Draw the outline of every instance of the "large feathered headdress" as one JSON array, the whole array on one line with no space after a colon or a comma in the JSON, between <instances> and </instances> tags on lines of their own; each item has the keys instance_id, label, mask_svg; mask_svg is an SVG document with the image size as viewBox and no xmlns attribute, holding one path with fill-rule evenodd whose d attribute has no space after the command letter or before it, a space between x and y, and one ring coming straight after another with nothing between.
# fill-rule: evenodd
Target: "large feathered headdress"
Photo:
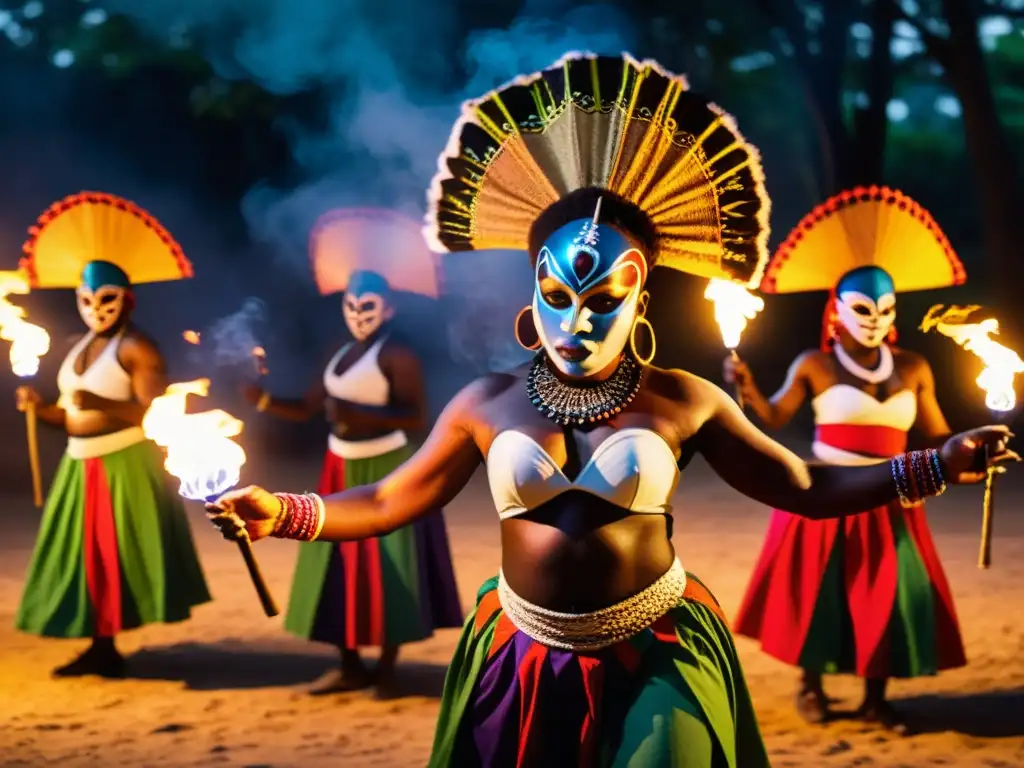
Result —
<instances>
[{"instance_id":1,"label":"large feathered headdress","mask_svg":"<svg viewBox=\"0 0 1024 768\"><path fill-rule=\"evenodd\" d=\"M193 276L192 266L179 245L165 228L147 212L132 202L114 195L96 192L83 192L57 201L40 216L23 247L24 255L19 264L28 276L32 288L73 288L78 286L86 264L98 261L111 263L122 270L134 284L180 280Z\"/></svg>"},{"instance_id":2,"label":"large feathered headdress","mask_svg":"<svg viewBox=\"0 0 1024 768\"><path fill-rule=\"evenodd\" d=\"M542 213L578 189L597 188L638 207L652 223L657 241L652 263L706 277L728 278L752 285L759 284L767 254L769 202L765 192L758 152L741 137L732 118L706 99L689 91L685 79L665 72L654 62L573 52L543 72L519 78L480 99L465 103L431 188L426 229L427 241L437 250L528 249L531 227Z\"/></svg>"},{"instance_id":3,"label":"large feathered headdress","mask_svg":"<svg viewBox=\"0 0 1024 768\"><path fill-rule=\"evenodd\" d=\"M320 293L325 295L345 290L354 272L365 271L377 273L386 280L391 289L436 298L439 293L436 259L427 246L422 229L416 220L394 211L370 208L348 208L329 211L320 217L314 225L310 238L310 254L312 270Z\"/></svg>"},{"instance_id":4,"label":"large feathered headdress","mask_svg":"<svg viewBox=\"0 0 1024 768\"><path fill-rule=\"evenodd\" d=\"M771 258L761 288L763 293L791 293L832 290L844 274L857 267L877 266L889 273L898 292L935 289L964 284L967 274L945 235L929 213L919 204L899 191L882 186L855 187L835 196L818 206L801 220Z\"/></svg>"}]
</instances>

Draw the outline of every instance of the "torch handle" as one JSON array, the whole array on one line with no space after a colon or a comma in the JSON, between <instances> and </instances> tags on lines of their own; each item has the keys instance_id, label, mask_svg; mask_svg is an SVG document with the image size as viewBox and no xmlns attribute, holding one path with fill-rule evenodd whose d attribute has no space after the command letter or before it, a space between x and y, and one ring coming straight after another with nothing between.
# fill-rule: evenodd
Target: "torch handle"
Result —
<instances>
[{"instance_id":1,"label":"torch handle","mask_svg":"<svg viewBox=\"0 0 1024 768\"><path fill-rule=\"evenodd\" d=\"M40 465L38 449L36 403L28 402L25 412L27 444L33 489L33 500L36 508L42 508L43 502Z\"/></svg>"},{"instance_id":2,"label":"torch handle","mask_svg":"<svg viewBox=\"0 0 1024 768\"><path fill-rule=\"evenodd\" d=\"M994 505L994 486L996 477L1006 470L1001 466L992 466L987 468L983 501L983 514L981 536L979 551L978 569L988 569L991 564L991 557L992 529Z\"/></svg>"},{"instance_id":3,"label":"torch handle","mask_svg":"<svg viewBox=\"0 0 1024 768\"><path fill-rule=\"evenodd\" d=\"M236 539L237 543L266 616L273 617L279 615L279 610L259 568L252 549L252 543L248 536L243 534L240 538Z\"/></svg>"},{"instance_id":4,"label":"torch handle","mask_svg":"<svg viewBox=\"0 0 1024 768\"><path fill-rule=\"evenodd\" d=\"M741 410L745 408L745 402L741 391L738 385L734 385L734 394L737 404ZM729 349L731 359L735 362L739 362L739 356L735 349Z\"/></svg>"}]
</instances>

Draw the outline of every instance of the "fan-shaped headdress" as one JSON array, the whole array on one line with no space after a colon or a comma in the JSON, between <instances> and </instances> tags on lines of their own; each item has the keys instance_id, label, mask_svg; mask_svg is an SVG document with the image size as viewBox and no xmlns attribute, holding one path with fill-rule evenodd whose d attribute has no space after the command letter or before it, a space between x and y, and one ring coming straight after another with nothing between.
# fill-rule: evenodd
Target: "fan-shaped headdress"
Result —
<instances>
[{"instance_id":1,"label":"fan-shaped headdress","mask_svg":"<svg viewBox=\"0 0 1024 768\"><path fill-rule=\"evenodd\" d=\"M884 186L856 187L833 197L817 207L802 219L776 251L766 269L760 291L771 294L831 291L823 323L823 348L829 335L828 327L833 321L836 284L843 275L859 267L876 266L890 274L897 293L942 288L963 284L966 280L965 269L938 224L922 206L901 192Z\"/></svg>"},{"instance_id":2,"label":"fan-shaped headdress","mask_svg":"<svg viewBox=\"0 0 1024 768\"><path fill-rule=\"evenodd\" d=\"M833 289L840 277L856 267L877 266L889 273L898 292L934 289L963 284L966 280L965 270L945 235L929 213L919 204L899 191L882 186L854 188L833 197L817 207L802 219L776 251L767 267L760 291L766 293L794 293Z\"/></svg>"},{"instance_id":3,"label":"fan-shaped headdress","mask_svg":"<svg viewBox=\"0 0 1024 768\"><path fill-rule=\"evenodd\" d=\"M192 266L171 234L150 214L130 201L114 195L95 192L83 192L65 198L51 205L29 230L30 236L23 246L25 256L19 261L33 288L76 288L87 264L105 262L121 270L135 284L178 280L193 277Z\"/></svg>"},{"instance_id":4,"label":"fan-shaped headdress","mask_svg":"<svg viewBox=\"0 0 1024 768\"><path fill-rule=\"evenodd\" d=\"M316 284L321 294L325 295L345 290L355 272L373 272L385 278L391 290L414 293L432 298L438 298L439 284L435 257L428 247L421 227L415 220L400 213L384 209L364 208L330 210L315 223L310 238L310 258Z\"/></svg>"},{"instance_id":5,"label":"fan-shaped headdress","mask_svg":"<svg viewBox=\"0 0 1024 768\"><path fill-rule=\"evenodd\" d=\"M465 104L431 188L426 229L427 241L438 250L530 249L532 227L544 213L583 189L605 190L610 198L638 208L654 228L655 252L646 255L652 266L660 265L706 277L726 278L757 285L766 261L769 209L758 152L741 137L732 118L706 99L689 91L685 79L665 72L654 62L573 52L543 72L519 78L480 99Z\"/></svg>"}]
</instances>

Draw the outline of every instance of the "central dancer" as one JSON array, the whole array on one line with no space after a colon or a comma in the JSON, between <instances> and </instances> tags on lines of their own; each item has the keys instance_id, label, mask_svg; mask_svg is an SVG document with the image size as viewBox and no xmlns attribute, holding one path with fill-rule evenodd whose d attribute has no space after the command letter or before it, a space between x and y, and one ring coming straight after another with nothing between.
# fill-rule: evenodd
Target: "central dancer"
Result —
<instances>
[{"instance_id":1,"label":"central dancer","mask_svg":"<svg viewBox=\"0 0 1024 768\"><path fill-rule=\"evenodd\" d=\"M904 497L938 493L949 482L979 481L984 467L973 468L976 450L989 445L994 461L1011 459L1006 428L991 427L953 438L941 449L871 467L811 467L756 429L722 389L689 373L650 366L652 336L645 315L654 266L745 282L757 281L766 257L767 206L757 154L739 135L731 118L650 61L576 54L466 106L433 189L428 229L435 245L447 250L528 249L536 276L533 299L520 315L518 339L538 353L522 370L482 377L453 398L418 453L381 481L331 496L273 494L255 486L227 494L210 507L215 521L230 537L243 523L251 535L344 541L384 534L453 499L484 461L501 526L502 563L498 575L484 584L449 669L430 766L657 766L762 768L769 763L733 643L718 604L704 585L682 567L671 541L671 504L681 470L698 451L727 482L752 498L808 515L849 513Z\"/></svg>"}]
</instances>

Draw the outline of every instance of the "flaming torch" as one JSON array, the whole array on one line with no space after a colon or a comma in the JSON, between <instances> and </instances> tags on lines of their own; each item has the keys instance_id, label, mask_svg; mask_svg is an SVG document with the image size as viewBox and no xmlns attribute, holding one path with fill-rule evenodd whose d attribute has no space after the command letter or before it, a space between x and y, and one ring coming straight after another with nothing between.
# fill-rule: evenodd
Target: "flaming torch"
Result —
<instances>
[{"instance_id":1,"label":"flaming torch","mask_svg":"<svg viewBox=\"0 0 1024 768\"><path fill-rule=\"evenodd\" d=\"M981 359L985 366L975 381L986 394L986 405L997 419L1005 421L1016 406L1014 376L1024 372L1024 362L1017 353L993 340L990 335L999 333L999 321L991 317L978 323L966 323L967 318L981 307L975 304L965 307L936 305L931 307L919 327L924 332L935 329ZM986 570L991 564L991 548L995 477L1005 471L1005 467L993 466L987 468L983 506L983 515L978 567Z\"/></svg>"},{"instance_id":2,"label":"flaming torch","mask_svg":"<svg viewBox=\"0 0 1024 768\"><path fill-rule=\"evenodd\" d=\"M46 330L25 320L25 310L8 302L6 298L9 294L25 295L29 293L29 283L22 272L0 272L0 339L11 342L9 357L13 373L24 380L34 377L38 371L41 357L50 350L50 338ZM27 441L35 507L41 508L43 503L41 476L38 452L36 406L31 401L25 411Z\"/></svg>"},{"instance_id":3,"label":"flaming torch","mask_svg":"<svg viewBox=\"0 0 1024 768\"><path fill-rule=\"evenodd\" d=\"M762 298L751 293L741 284L713 277L709 282L703 297L713 302L715 319L720 329L724 344L734 361L739 359L736 350L740 342L741 336L748 323L764 308L764 302ZM742 395L737 388L736 399L741 409L745 406Z\"/></svg>"},{"instance_id":4,"label":"flaming torch","mask_svg":"<svg viewBox=\"0 0 1024 768\"><path fill-rule=\"evenodd\" d=\"M194 381L170 384L164 394L153 400L142 422L142 427L147 437L166 450L165 470L180 481L179 494L186 499L209 502L238 484L241 469L247 458L243 448L231 439L242 433L243 425L241 421L220 409L186 414L186 400L189 395L208 396L210 379L199 379ZM277 615L279 611L260 571L252 551L251 541L243 529L236 540L266 615L270 617Z\"/></svg>"}]
</instances>

